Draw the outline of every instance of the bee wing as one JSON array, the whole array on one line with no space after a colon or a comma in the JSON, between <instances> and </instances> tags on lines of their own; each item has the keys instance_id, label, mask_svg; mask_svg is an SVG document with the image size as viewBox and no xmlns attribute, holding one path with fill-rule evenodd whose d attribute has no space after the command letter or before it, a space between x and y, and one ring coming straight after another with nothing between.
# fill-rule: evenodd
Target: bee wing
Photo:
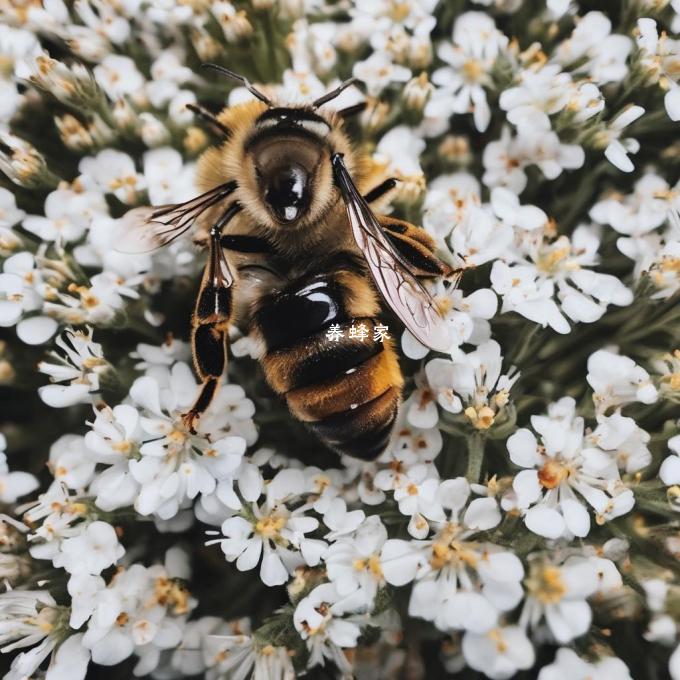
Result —
<instances>
[{"instance_id":1,"label":"bee wing","mask_svg":"<svg viewBox=\"0 0 680 680\"><path fill-rule=\"evenodd\" d=\"M168 244L186 232L193 224L199 215L208 208L220 202L230 195L236 187L236 182L230 182L218 186L184 203L140 207L128 211L119 222L115 245L117 252L132 254L150 252Z\"/></svg>"},{"instance_id":2,"label":"bee wing","mask_svg":"<svg viewBox=\"0 0 680 680\"><path fill-rule=\"evenodd\" d=\"M452 343L448 326L438 311L434 300L387 238L377 219L353 182L340 154L335 154L332 159L335 178L346 206L348 216L354 237L367 263L373 279L384 299L410 332L423 344L431 349L446 352Z\"/></svg>"}]
</instances>

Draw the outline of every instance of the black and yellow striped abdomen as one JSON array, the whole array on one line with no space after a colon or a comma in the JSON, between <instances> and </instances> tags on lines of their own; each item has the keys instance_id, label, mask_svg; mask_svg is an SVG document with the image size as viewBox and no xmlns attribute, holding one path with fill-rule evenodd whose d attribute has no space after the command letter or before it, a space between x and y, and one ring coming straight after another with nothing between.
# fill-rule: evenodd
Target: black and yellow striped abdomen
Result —
<instances>
[{"instance_id":1,"label":"black and yellow striped abdomen","mask_svg":"<svg viewBox=\"0 0 680 680\"><path fill-rule=\"evenodd\" d=\"M363 275L357 272L342 271L300 279L281 292L261 299L254 320L267 350L261 360L269 385L285 399L292 414L335 451L364 459L372 459L378 456L388 444L400 402L403 380L396 353L390 340L374 341L374 326L378 324L379 303L375 294ZM364 340L348 337L353 324L357 327L363 323L369 333ZM328 339L327 332L331 325L337 326L343 335L336 340Z\"/></svg>"}]
</instances>

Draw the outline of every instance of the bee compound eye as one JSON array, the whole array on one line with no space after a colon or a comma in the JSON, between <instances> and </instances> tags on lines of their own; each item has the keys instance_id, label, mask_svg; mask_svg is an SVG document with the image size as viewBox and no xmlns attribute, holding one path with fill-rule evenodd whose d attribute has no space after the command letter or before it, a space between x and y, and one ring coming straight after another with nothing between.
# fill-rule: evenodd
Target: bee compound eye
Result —
<instances>
[{"instance_id":1,"label":"bee compound eye","mask_svg":"<svg viewBox=\"0 0 680 680\"><path fill-rule=\"evenodd\" d=\"M308 188L308 175L305 169L298 165L287 165L271 172L267 180L264 197L271 210L278 220L285 223L295 222L302 215L308 206L309 201Z\"/></svg>"}]
</instances>

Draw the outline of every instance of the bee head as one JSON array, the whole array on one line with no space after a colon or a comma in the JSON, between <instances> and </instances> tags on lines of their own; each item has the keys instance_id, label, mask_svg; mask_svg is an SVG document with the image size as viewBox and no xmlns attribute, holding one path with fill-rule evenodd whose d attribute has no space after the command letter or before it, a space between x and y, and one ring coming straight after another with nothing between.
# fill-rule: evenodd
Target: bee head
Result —
<instances>
[{"instance_id":1,"label":"bee head","mask_svg":"<svg viewBox=\"0 0 680 680\"><path fill-rule=\"evenodd\" d=\"M321 117L309 109L276 107L266 110L256 121L255 128L247 149L252 155L260 198L273 219L280 224L291 224L299 222L309 211L320 165L327 160L328 154L325 139L331 129L329 124Z\"/></svg>"},{"instance_id":2,"label":"bee head","mask_svg":"<svg viewBox=\"0 0 680 680\"><path fill-rule=\"evenodd\" d=\"M233 155L240 160L229 170L239 181L240 200L246 210L256 219L272 228L309 225L319 218L333 203L338 196L334 190L332 167L330 161L332 151L349 152L349 143L338 128L338 121L332 116L324 116L316 110L335 98L356 80L351 79L341 83L338 87L306 105L300 106L286 106L274 102L245 78L219 65L206 64L202 65L241 83L253 96L265 105L254 120L241 128L243 132L230 136L231 148L239 150Z\"/></svg>"}]
</instances>

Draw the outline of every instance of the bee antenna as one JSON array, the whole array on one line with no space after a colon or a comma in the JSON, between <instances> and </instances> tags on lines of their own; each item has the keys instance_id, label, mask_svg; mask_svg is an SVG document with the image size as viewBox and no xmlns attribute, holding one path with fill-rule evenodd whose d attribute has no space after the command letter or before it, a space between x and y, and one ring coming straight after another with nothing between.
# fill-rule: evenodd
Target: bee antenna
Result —
<instances>
[{"instance_id":1,"label":"bee antenna","mask_svg":"<svg viewBox=\"0 0 680 680\"><path fill-rule=\"evenodd\" d=\"M252 85L245 77L235 73L228 69L219 65L211 63L203 63L201 68L207 68L212 69L226 76L231 79L241 83L246 89L258 99L269 106L273 106L272 101L265 95Z\"/></svg>"},{"instance_id":2,"label":"bee antenna","mask_svg":"<svg viewBox=\"0 0 680 680\"><path fill-rule=\"evenodd\" d=\"M340 84L338 87L312 102L312 108L316 109L340 95L348 87L358 82L358 78L351 77Z\"/></svg>"}]
</instances>

